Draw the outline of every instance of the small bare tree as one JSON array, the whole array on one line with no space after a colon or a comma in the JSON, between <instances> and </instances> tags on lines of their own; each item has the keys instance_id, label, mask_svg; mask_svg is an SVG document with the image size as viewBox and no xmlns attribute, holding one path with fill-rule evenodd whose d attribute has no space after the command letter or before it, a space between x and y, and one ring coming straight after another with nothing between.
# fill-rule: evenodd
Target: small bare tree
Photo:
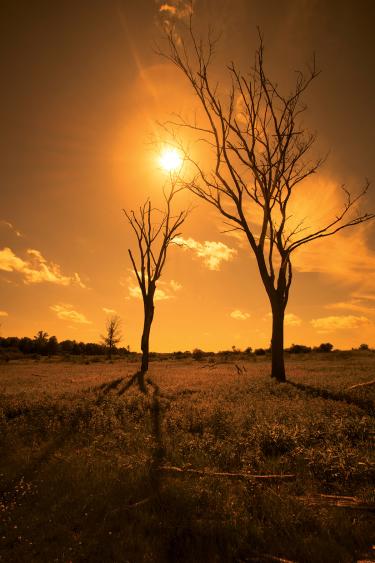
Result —
<instances>
[{"instance_id":1,"label":"small bare tree","mask_svg":"<svg viewBox=\"0 0 375 563\"><path fill-rule=\"evenodd\" d=\"M149 366L149 347L150 331L154 316L154 301L157 283L161 276L166 261L168 249L174 238L180 235L178 231L188 215L188 210L180 211L176 216L172 215L172 201L177 192L175 179L171 175L172 187L168 195L164 192L165 205L163 210L153 209L149 199L139 208L138 212L123 210L136 236L138 247L138 261L134 256L132 250L128 250L136 278L142 295L144 310L144 318L141 342L142 358L141 369L138 375L138 382L141 389L145 391L144 378Z\"/></svg>"},{"instance_id":2,"label":"small bare tree","mask_svg":"<svg viewBox=\"0 0 375 563\"><path fill-rule=\"evenodd\" d=\"M121 318L117 315L113 315L107 319L106 324L106 334L101 336L102 341L108 350L108 358L111 359L116 346L121 340L122 336L121 331Z\"/></svg>"},{"instance_id":3,"label":"small bare tree","mask_svg":"<svg viewBox=\"0 0 375 563\"><path fill-rule=\"evenodd\" d=\"M343 206L332 219L320 228L306 228L302 222L292 225L290 219L290 201L300 183L320 169L322 159L313 160L310 155L316 137L302 126L300 116L307 109L302 100L303 95L318 74L314 62L305 73L298 73L291 94L284 95L276 83L269 78L264 67L264 50L261 36L259 32L259 47L256 51L254 66L244 74L232 63L228 68L230 82L226 94L222 97L219 86L210 73L215 43L209 36L205 43L195 36L191 20L184 32L175 33L172 27L166 28L167 48L159 53L176 66L188 80L203 112L203 120L187 121L182 115L164 125L183 150L180 132L190 130L205 142L211 152L212 164L204 166L186 152L185 158L190 161L196 172L192 181L186 186L197 196L217 208L232 230L241 231L245 236L256 259L261 278L269 299L273 316L272 337L272 377L285 382L284 354L284 316L292 280L292 254L298 248L314 240L333 235L343 229L372 219L375 215L358 211L355 206L368 189L368 181L358 195L353 196L344 188L345 200Z\"/></svg>"}]
</instances>

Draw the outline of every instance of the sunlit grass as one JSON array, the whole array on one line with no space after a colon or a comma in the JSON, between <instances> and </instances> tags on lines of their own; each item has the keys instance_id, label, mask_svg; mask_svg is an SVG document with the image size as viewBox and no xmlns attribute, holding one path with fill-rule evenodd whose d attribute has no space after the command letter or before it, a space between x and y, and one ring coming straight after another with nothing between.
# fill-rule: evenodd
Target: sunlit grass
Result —
<instances>
[{"instance_id":1,"label":"sunlit grass","mask_svg":"<svg viewBox=\"0 0 375 563\"><path fill-rule=\"evenodd\" d=\"M167 464L213 472L237 472L255 474L296 474L294 481L269 483L210 476L162 474L157 496L150 471L155 445L149 413L149 400L134 387L120 397L115 388L103 395L98 389L101 384L134 373L136 364L123 361L91 364L78 363L18 362L0 366L0 430L1 442L0 473L2 496L0 512L4 531L0 542L6 561L242 561L263 553L302 562L350 562L373 543L371 512L308 503L319 494L355 496L363 503L373 503L374 462L371 446L374 430L370 401L374 393L373 387L347 391L352 384L372 379L375 360L372 355L296 358L287 363L290 381L306 386L281 385L269 379L269 361L237 360L245 369L239 376L233 362L166 361L152 363L150 373L161 389L162 425ZM315 395L313 390L324 390L327 396Z\"/></svg>"}]
</instances>

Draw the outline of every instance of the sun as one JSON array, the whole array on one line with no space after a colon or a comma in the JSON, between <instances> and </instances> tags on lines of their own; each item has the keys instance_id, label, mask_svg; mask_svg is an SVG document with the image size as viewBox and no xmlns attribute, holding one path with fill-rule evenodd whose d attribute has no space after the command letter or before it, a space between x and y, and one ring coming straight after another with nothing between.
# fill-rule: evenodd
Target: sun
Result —
<instances>
[{"instance_id":1,"label":"sun","mask_svg":"<svg viewBox=\"0 0 375 563\"><path fill-rule=\"evenodd\" d=\"M167 148L162 151L159 158L159 162L161 166L164 170L168 172L172 172L180 168L181 168L183 161L182 157L178 150L174 148Z\"/></svg>"}]
</instances>

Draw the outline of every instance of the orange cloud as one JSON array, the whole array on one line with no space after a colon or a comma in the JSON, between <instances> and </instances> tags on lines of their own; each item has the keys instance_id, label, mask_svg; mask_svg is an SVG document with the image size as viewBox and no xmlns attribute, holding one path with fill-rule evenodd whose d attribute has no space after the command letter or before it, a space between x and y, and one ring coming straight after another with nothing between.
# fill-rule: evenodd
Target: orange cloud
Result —
<instances>
[{"instance_id":1,"label":"orange cloud","mask_svg":"<svg viewBox=\"0 0 375 563\"><path fill-rule=\"evenodd\" d=\"M375 308L373 304L374 297L370 298L370 296L353 296L347 301L337 302L330 304L326 305L326 308L329 309L339 310L352 311L359 313L371 314L375 314ZM371 304L367 303L370 301Z\"/></svg>"},{"instance_id":2,"label":"orange cloud","mask_svg":"<svg viewBox=\"0 0 375 563\"><path fill-rule=\"evenodd\" d=\"M8 272L17 272L24 276L24 284L29 284L47 282L64 286L73 285L77 285L83 288L86 287L81 280L77 272L72 276L66 276L61 273L60 266L52 262L48 263L47 261L39 251L34 249L28 249L26 252L29 258L28 260L24 260L16 255L9 247L0 250L0 270Z\"/></svg>"},{"instance_id":3,"label":"orange cloud","mask_svg":"<svg viewBox=\"0 0 375 563\"><path fill-rule=\"evenodd\" d=\"M162 12L168 12L174 15L175 15L176 11L176 7L169 4L163 4L159 7L159 11Z\"/></svg>"},{"instance_id":4,"label":"orange cloud","mask_svg":"<svg viewBox=\"0 0 375 563\"><path fill-rule=\"evenodd\" d=\"M17 237L21 237L23 236L21 232L15 228L13 224L8 221L4 220L0 220L0 225L3 225L9 228Z\"/></svg>"},{"instance_id":5,"label":"orange cloud","mask_svg":"<svg viewBox=\"0 0 375 563\"><path fill-rule=\"evenodd\" d=\"M156 301L162 301L171 299L175 297L174 293L182 288L182 285L178 282L174 280L171 280L168 282L162 280L158 280L158 285L163 287L162 288L158 287L155 292L154 299ZM128 283L131 283L128 286L129 298L141 299L142 297L141 289L138 285L134 285L134 272L132 272L133 277L128 277Z\"/></svg>"},{"instance_id":6,"label":"orange cloud","mask_svg":"<svg viewBox=\"0 0 375 563\"><path fill-rule=\"evenodd\" d=\"M107 314L116 314L117 312L117 311L111 308L109 308L103 307L102 310Z\"/></svg>"},{"instance_id":7,"label":"orange cloud","mask_svg":"<svg viewBox=\"0 0 375 563\"><path fill-rule=\"evenodd\" d=\"M229 261L238 253L235 249L229 247L225 244L221 242L209 241L204 241L204 243L200 243L192 238L185 239L182 237L177 237L172 241L176 244L181 246L185 249L193 250L198 258L202 258L205 265L211 270L219 270L222 262Z\"/></svg>"},{"instance_id":8,"label":"orange cloud","mask_svg":"<svg viewBox=\"0 0 375 563\"><path fill-rule=\"evenodd\" d=\"M285 326L299 326L302 324L302 320L296 315L292 313L286 313L284 319Z\"/></svg>"},{"instance_id":9,"label":"orange cloud","mask_svg":"<svg viewBox=\"0 0 375 563\"><path fill-rule=\"evenodd\" d=\"M68 321L73 322L79 324L92 324L92 322L87 319L84 314L78 312L74 309L72 305L68 304L57 304L49 307L50 309L56 313L59 319Z\"/></svg>"},{"instance_id":10,"label":"orange cloud","mask_svg":"<svg viewBox=\"0 0 375 563\"><path fill-rule=\"evenodd\" d=\"M192 2L187 0L169 0L169 2L162 3L159 7L159 11L163 14L171 16L180 19L185 19L189 17L193 12Z\"/></svg>"},{"instance_id":11,"label":"orange cloud","mask_svg":"<svg viewBox=\"0 0 375 563\"><path fill-rule=\"evenodd\" d=\"M310 321L313 327L320 333L333 332L337 330L348 329L357 329L365 325L368 325L370 322L368 318L363 316L346 315L348 316L329 316L316 319L313 319Z\"/></svg>"},{"instance_id":12,"label":"orange cloud","mask_svg":"<svg viewBox=\"0 0 375 563\"><path fill-rule=\"evenodd\" d=\"M236 309L238 310L235 310L230 313L230 317L237 320L247 320L251 316L250 314L246 312L241 312L243 311Z\"/></svg>"},{"instance_id":13,"label":"orange cloud","mask_svg":"<svg viewBox=\"0 0 375 563\"><path fill-rule=\"evenodd\" d=\"M5 311L0 310L0 317L7 317L8 315L9 314Z\"/></svg>"}]
</instances>

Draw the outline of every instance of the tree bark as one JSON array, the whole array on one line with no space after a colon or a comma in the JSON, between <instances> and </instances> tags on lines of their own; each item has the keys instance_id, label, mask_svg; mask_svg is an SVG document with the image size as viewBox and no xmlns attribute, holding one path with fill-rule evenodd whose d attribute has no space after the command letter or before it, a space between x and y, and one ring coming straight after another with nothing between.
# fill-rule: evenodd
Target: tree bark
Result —
<instances>
[{"instance_id":1,"label":"tree bark","mask_svg":"<svg viewBox=\"0 0 375 563\"><path fill-rule=\"evenodd\" d=\"M277 301L275 301L271 303L272 311L272 317L273 321L272 326L272 339L271 343L272 363L271 377L275 378L279 382L286 382L284 355L284 314L285 310L284 306Z\"/></svg>"},{"instance_id":2,"label":"tree bark","mask_svg":"<svg viewBox=\"0 0 375 563\"><path fill-rule=\"evenodd\" d=\"M140 388L144 393L145 389L144 376L148 370L149 364L149 342L150 332L154 314L154 310L153 297L148 296L144 302L144 321L142 337L141 341L142 359L141 364L141 368L138 379Z\"/></svg>"}]
</instances>

